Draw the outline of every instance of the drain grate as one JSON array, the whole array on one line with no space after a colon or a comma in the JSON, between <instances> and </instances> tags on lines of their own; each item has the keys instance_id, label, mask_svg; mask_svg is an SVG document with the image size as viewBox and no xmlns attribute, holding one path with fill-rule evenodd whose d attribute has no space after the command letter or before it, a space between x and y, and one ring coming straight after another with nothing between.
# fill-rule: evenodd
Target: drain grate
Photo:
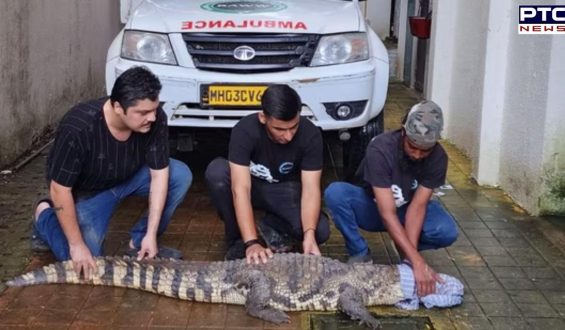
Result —
<instances>
[{"instance_id":1,"label":"drain grate","mask_svg":"<svg viewBox=\"0 0 565 330\"><path fill-rule=\"evenodd\" d=\"M349 319L345 314L314 314L310 314L310 330L364 330L368 329L367 327ZM428 317L376 317L382 323L382 330L390 329L399 330L434 330L432 323Z\"/></svg>"}]
</instances>

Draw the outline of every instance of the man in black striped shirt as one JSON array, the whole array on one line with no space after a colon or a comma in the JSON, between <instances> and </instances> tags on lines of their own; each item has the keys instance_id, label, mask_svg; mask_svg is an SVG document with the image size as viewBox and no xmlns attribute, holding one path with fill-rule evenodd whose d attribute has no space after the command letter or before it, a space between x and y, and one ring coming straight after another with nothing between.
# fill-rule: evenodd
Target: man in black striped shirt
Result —
<instances>
[{"instance_id":1,"label":"man in black striped shirt","mask_svg":"<svg viewBox=\"0 0 565 330\"><path fill-rule=\"evenodd\" d=\"M111 216L121 200L130 195L148 196L149 204L148 210L133 227L131 231L130 249L137 252L138 260L145 257L152 258L161 252L169 252L173 249L157 248L157 237L164 232L176 208L184 198L192 180L192 175L188 167L182 162L169 158L167 118L159 104L160 82L149 70L142 67L135 67L124 72L116 81L110 97L79 104L72 108L63 118L58 128L55 141L47 161L47 179L51 198L38 203L35 211L34 238L45 241L58 260L72 259L77 273L82 270L86 278L95 270L94 256L102 255L102 246Z\"/></svg>"}]
</instances>

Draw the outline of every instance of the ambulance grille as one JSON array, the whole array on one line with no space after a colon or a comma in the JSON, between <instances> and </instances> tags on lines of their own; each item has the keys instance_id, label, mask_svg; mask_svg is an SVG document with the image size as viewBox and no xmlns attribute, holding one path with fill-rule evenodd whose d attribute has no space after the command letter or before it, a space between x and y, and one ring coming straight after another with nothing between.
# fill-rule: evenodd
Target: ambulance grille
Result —
<instances>
[{"instance_id":1,"label":"ambulance grille","mask_svg":"<svg viewBox=\"0 0 565 330\"><path fill-rule=\"evenodd\" d=\"M238 34L184 33L183 37L195 66L199 69L222 72L247 73L288 71L296 67L309 66L321 36L312 34ZM254 57L249 60L239 60L234 55L236 49L243 46L251 47L254 52Z\"/></svg>"}]
</instances>

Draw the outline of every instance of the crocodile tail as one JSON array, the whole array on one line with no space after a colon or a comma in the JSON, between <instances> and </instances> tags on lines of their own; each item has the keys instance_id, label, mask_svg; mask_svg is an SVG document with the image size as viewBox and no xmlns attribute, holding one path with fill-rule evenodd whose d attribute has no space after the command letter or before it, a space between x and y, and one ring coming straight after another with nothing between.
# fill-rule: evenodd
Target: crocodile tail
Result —
<instances>
[{"instance_id":1,"label":"crocodile tail","mask_svg":"<svg viewBox=\"0 0 565 330\"><path fill-rule=\"evenodd\" d=\"M133 288L171 296L171 291L170 287L175 280L174 275L183 276L172 268L148 262L139 262L132 258L126 257L122 258L116 257L97 257L95 260L97 267L97 273L88 280L78 277L73 268L72 261L59 262L42 267L22 275L6 283L9 286L25 286L43 284L59 283L64 284L83 284L98 285Z\"/></svg>"},{"instance_id":2,"label":"crocodile tail","mask_svg":"<svg viewBox=\"0 0 565 330\"><path fill-rule=\"evenodd\" d=\"M61 262L42 267L29 272L15 278L7 282L6 285L14 287L34 285L50 283L69 283L69 280L71 280L71 276L67 276L68 271L67 269L70 265L72 269L72 261L64 261L66 262Z\"/></svg>"},{"instance_id":3,"label":"crocodile tail","mask_svg":"<svg viewBox=\"0 0 565 330\"><path fill-rule=\"evenodd\" d=\"M100 274L100 269L107 269L109 264L113 264L111 258L103 258L95 258L98 274L89 280L80 279L77 275L73 268L72 260L54 263L34 270L17 277L5 283L9 286L26 286L43 284L60 283L83 284L94 284L103 285L106 283L100 283L105 276L104 271Z\"/></svg>"},{"instance_id":4,"label":"crocodile tail","mask_svg":"<svg viewBox=\"0 0 565 330\"><path fill-rule=\"evenodd\" d=\"M55 283L82 284L99 285L131 288L155 293L171 297L187 300L214 302L243 303L240 297L224 297L221 292L220 280L223 268L222 263L212 263L212 264L184 262L162 259L138 261L134 258L124 257L96 257L97 274L88 280L79 278L73 268L71 261L59 262L31 271L5 283L9 286L24 286Z\"/></svg>"}]
</instances>

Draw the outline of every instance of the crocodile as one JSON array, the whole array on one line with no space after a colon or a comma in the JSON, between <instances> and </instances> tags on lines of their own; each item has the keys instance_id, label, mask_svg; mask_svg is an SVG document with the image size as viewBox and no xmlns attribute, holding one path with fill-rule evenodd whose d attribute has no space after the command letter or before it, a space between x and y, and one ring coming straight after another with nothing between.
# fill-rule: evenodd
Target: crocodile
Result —
<instances>
[{"instance_id":1,"label":"crocodile","mask_svg":"<svg viewBox=\"0 0 565 330\"><path fill-rule=\"evenodd\" d=\"M277 324L291 321L285 311L302 311L306 310L325 311L341 311L358 321L373 329L379 329L380 323L365 307L376 305L392 305L404 299L398 268L394 265L362 264L349 265L327 257L289 253L276 255L265 264L247 264L245 259L231 261L203 262L158 259L138 261L133 257L96 257L96 274L89 279L85 279L75 272L71 261L57 262L29 272L7 282L7 286L22 286L51 283L89 284L132 288L180 299L202 302L244 305L249 315Z\"/></svg>"}]
</instances>

